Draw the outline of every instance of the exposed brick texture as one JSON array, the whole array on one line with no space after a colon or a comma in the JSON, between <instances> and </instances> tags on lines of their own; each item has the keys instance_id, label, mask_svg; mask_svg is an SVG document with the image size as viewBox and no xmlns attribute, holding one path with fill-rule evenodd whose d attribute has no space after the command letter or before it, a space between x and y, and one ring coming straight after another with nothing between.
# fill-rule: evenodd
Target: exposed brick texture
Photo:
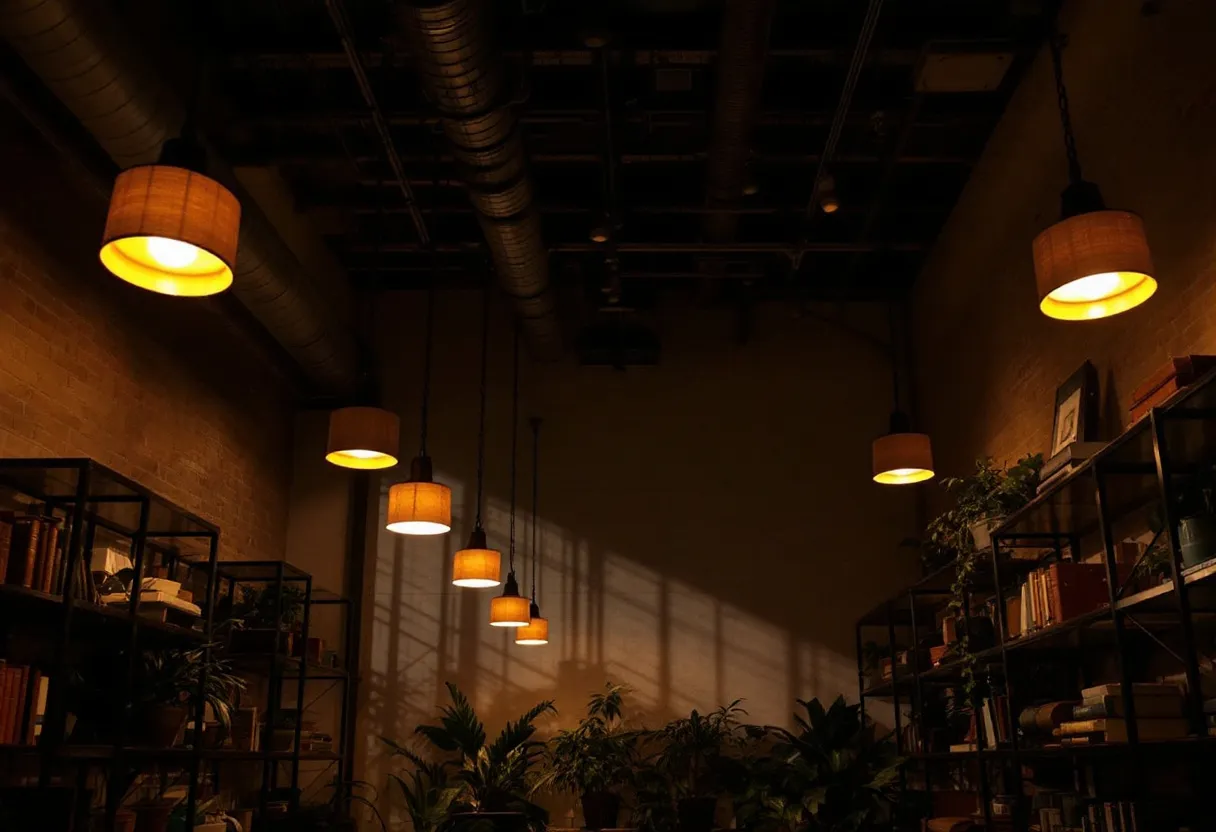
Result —
<instances>
[{"instance_id":1,"label":"exposed brick texture","mask_svg":"<svg viewBox=\"0 0 1216 832\"><path fill-rule=\"evenodd\" d=\"M0 176L6 184L0 191L0 456L91 456L220 526L222 558L280 558L284 551L290 474L291 403L285 383L271 372L210 302L158 297L125 285L102 270L95 256L105 207L76 189L58 161L5 112L0 117L10 121L0 131Z\"/></svg>"},{"instance_id":2,"label":"exposed brick texture","mask_svg":"<svg viewBox=\"0 0 1216 832\"><path fill-rule=\"evenodd\" d=\"M1143 307L1100 322L1050 321L1038 312L1031 259L1032 237L1058 217L1058 197L1067 177L1049 57L1043 49L1005 113L917 284L916 305L919 411L933 436L939 472L960 473L981 453L1005 460L1048 449L1055 389L1087 358L1097 366L1102 394L1103 438L1111 438L1126 426L1130 391L1171 355L1216 352L1216 120L1216 5L1208 0L1180 0L1162 4L1160 14L1143 16L1141 0L1070 0L1061 25L1070 37L1064 64L1084 174L1101 185L1108 205L1137 211L1144 217L1156 262L1159 290Z\"/></svg>"}]
</instances>

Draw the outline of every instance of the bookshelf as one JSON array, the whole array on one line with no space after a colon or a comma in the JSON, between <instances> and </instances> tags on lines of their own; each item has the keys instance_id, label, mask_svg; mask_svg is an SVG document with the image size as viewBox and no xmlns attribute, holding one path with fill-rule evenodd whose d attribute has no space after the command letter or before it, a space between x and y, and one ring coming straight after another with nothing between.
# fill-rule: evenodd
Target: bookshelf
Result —
<instances>
[{"instance_id":1,"label":"bookshelf","mask_svg":"<svg viewBox=\"0 0 1216 832\"><path fill-rule=\"evenodd\" d=\"M0 826L4 825L6 798L23 807L46 804L73 793L80 828L114 831L131 773L156 776L183 790L186 817L191 817L202 799L229 784L250 782L250 766L262 768L258 813L264 818L271 798L300 808L302 762L322 773L349 778L355 677L345 667L355 654L351 601L314 585L312 575L284 562L219 560L219 528L94 460L75 459L0 459L0 526L18 516L40 518L58 527L57 544L37 553L49 570L35 588L15 572L0 571L0 657L10 666L36 670L48 678L45 708L41 712L32 704L34 683L28 683L15 742L0 742ZM267 685L266 721L258 748L210 747L191 733L190 726L204 724L206 672L201 673L186 721L187 745L171 747L138 745L132 703L143 654L159 650L199 650L229 659L238 674ZM301 586L302 618L296 631L302 653L231 654L225 624L237 586L250 583ZM149 575L178 582L189 602L180 607L152 600L148 590L127 593L118 601L102 594L91 572L115 552L133 572L132 586L142 586ZM331 748L307 748L301 740L308 691L334 685L341 699ZM338 616L339 644L327 666L309 655L311 618L316 610L330 610ZM84 730L79 677L85 668L105 667L105 696L96 696L104 730ZM286 698L295 707L295 731L288 748L277 747L272 740L276 714Z\"/></svg>"},{"instance_id":2,"label":"bookshelf","mask_svg":"<svg viewBox=\"0 0 1216 832\"><path fill-rule=\"evenodd\" d=\"M1178 495L1216 461L1216 375L1209 374L1166 405L1153 411L1063 478L1048 483L1033 500L993 529L991 548L977 554L981 565L964 600L964 615L987 615L993 638L970 652L978 690L962 705L974 715L974 747L949 749L934 740L935 704L947 690L959 701L967 662L957 656L931 662L926 645L942 641L939 621L951 598L954 564L935 571L875 607L856 622L859 692L863 707L880 699L892 706L898 747L907 759L905 786L929 792L962 782L976 797L975 821L986 828L1026 830L1039 821L1034 805L1042 772L1055 788L1069 779L1095 794L1118 791L1120 800L1153 804L1163 774L1178 767L1180 792L1172 796L1173 811L1201 811L1202 781L1211 779L1216 739L1208 735L1200 649L1216 641L1216 558L1185 568L1179 536ZM1127 741L1067 745L1068 736L1038 738L1018 729L1019 713L1048 699L1079 700L1078 691L1100 683L1115 683ZM1106 591L1089 608L1022 628L1018 596L1057 563L1082 562L1102 577ZM1185 736L1141 740L1136 705L1132 684L1158 678L1178 679ZM1123 540L1145 534L1154 525L1167 553L1162 582L1147 586L1120 549ZM863 657L866 642L877 642L890 660L888 673L877 675ZM1001 794L1013 798L1013 815L993 816L993 798ZM1053 679L1059 696L1043 696ZM986 721L999 736L987 738Z\"/></svg>"}]
</instances>

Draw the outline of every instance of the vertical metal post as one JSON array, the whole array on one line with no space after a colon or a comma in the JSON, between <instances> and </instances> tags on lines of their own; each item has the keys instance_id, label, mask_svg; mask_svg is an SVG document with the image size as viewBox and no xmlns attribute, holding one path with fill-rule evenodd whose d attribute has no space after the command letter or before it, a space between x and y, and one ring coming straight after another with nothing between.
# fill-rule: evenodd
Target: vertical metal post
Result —
<instances>
[{"instance_id":1,"label":"vertical metal post","mask_svg":"<svg viewBox=\"0 0 1216 832\"><path fill-rule=\"evenodd\" d=\"M70 638L75 600L73 591L75 574L82 556L82 538L90 484L91 466L87 462L78 469L77 484L72 510L72 522L65 565L63 613L59 636L55 646L54 661L54 683L50 685L44 735L44 746L47 752L44 757L41 778L49 776L49 766L53 752L65 740L67 675L67 649Z\"/></svg>"},{"instance_id":2,"label":"vertical metal post","mask_svg":"<svg viewBox=\"0 0 1216 832\"><path fill-rule=\"evenodd\" d=\"M1183 654L1189 701L1188 715L1192 730L1197 736L1206 736L1203 709L1203 700L1188 592L1184 577L1178 526L1181 518L1175 517L1172 476L1165 430L1165 415L1155 407L1150 413L1151 424L1153 432L1153 449L1165 525L1169 535L1171 557L1169 561L1171 577L1183 641Z\"/></svg>"},{"instance_id":3,"label":"vertical metal post","mask_svg":"<svg viewBox=\"0 0 1216 832\"><path fill-rule=\"evenodd\" d=\"M298 792L301 748L303 714L305 702L305 689L307 674L308 643L312 601L312 576L305 579L305 597L303 606L302 639L299 662L296 697L296 719L291 781L292 795L292 809L298 809L300 796Z\"/></svg>"},{"instance_id":4,"label":"vertical metal post","mask_svg":"<svg viewBox=\"0 0 1216 832\"><path fill-rule=\"evenodd\" d=\"M858 672L858 681L860 712L861 717L864 723L866 712L866 690L863 651L862 625L860 622L855 625L855 634L856 652Z\"/></svg>"},{"instance_id":5,"label":"vertical metal post","mask_svg":"<svg viewBox=\"0 0 1216 832\"><path fill-rule=\"evenodd\" d=\"M1138 733L1133 692L1128 666L1127 637L1123 616L1117 607L1119 582L1115 553L1115 547L1108 510L1105 482L1100 459L1092 467L1095 486L1095 496L1099 518L1099 527L1107 576L1109 608L1113 623L1117 650L1124 716L1129 743L1135 745L1138 741Z\"/></svg>"},{"instance_id":6,"label":"vertical metal post","mask_svg":"<svg viewBox=\"0 0 1216 832\"><path fill-rule=\"evenodd\" d=\"M352 478L349 497L346 584L342 591L344 599L345 653L343 660L346 672L343 686L342 699L341 773L353 781L355 769L355 712L358 705L359 680L358 673L361 657L361 615L364 590L369 515L375 508L369 498L372 479L368 472L357 472Z\"/></svg>"},{"instance_id":7,"label":"vertical metal post","mask_svg":"<svg viewBox=\"0 0 1216 832\"><path fill-rule=\"evenodd\" d=\"M928 751L923 688L920 665L918 623L915 590L909 590L909 610L912 634L911 660L913 676L913 705L917 728L917 740L919 747L912 750L913 754L923 754ZM924 767L924 782L926 792L931 795L932 789L931 767L927 763Z\"/></svg>"},{"instance_id":8,"label":"vertical metal post","mask_svg":"<svg viewBox=\"0 0 1216 832\"><path fill-rule=\"evenodd\" d=\"M206 639L202 649L203 655L193 716L194 730L190 760L190 778L187 795L187 829L192 827L197 801L197 791L202 759L206 702L205 692L207 687L212 647L211 639L214 611L215 577L217 568L218 534L213 533L209 540L208 573L208 586L205 599L204 620L204 631Z\"/></svg>"},{"instance_id":9,"label":"vertical metal post","mask_svg":"<svg viewBox=\"0 0 1216 832\"><path fill-rule=\"evenodd\" d=\"M898 660L897 662L894 616L893 606L889 602L886 608L892 673L891 680L893 700L897 753L903 754L902 718L899 688Z\"/></svg>"}]
</instances>

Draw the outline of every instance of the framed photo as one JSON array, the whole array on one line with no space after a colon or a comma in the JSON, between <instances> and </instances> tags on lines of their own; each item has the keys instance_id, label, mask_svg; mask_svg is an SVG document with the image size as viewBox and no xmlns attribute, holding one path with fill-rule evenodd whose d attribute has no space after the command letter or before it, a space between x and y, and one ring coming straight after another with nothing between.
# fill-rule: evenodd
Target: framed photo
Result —
<instances>
[{"instance_id":1,"label":"framed photo","mask_svg":"<svg viewBox=\"0 0 1216 832\"><path fill-rule=\"evenodd\" d=\"M1077 441L1093 441L1097 439L1098 415L1098 389L1096 369L1087 361L1058 388L1056 392L1050 456L1055 455Z\"/></svg>"}]
</instances>

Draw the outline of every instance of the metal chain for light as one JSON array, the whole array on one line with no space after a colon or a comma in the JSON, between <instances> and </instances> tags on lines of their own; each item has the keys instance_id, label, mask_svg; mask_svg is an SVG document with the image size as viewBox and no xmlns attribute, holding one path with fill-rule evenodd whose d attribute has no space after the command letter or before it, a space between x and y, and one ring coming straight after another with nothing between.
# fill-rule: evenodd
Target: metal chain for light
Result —
<instances>
[{"instance_id":1,"label":"metal chain for light","mask_svg":"<svg viewBox=\"0 0 1216 832\"><path fill-rule=\"evenodd\" d=\"M1064 81L1062 67L1062 50L1065 43L1065 35L1053 30L1049 39L1050 49L1057 95L1057 103L1060 115L1069 170L1070 181L1076 183L1083 179L1071 121L1070 107L1067 90Z\"/></svg>"},{"instance_id":2,"label":"metal chain for light","mask_svg":"<svg viewBox=\"0 0 1216 832\"><path fill-rule=\"evenodd\" d=\"M488 344L490 313L490 290L487 280L487 285L483 292L482 341L480 363L479 424L477 454L477 487L475 529L481 529L483 525L483 504L485 457L485 438L488 362Z\"/></svg>"},{"instance_id":3,"label":"metal chain for light","mask_svg":"<svg viewBox=\"0 0 1216 832\"><path fill-rule=\"evenodd\" d=\"M538 417L532 417L531 424L533 439L533 480L532 503L532 554L531 600L535 605L537 593L538 556L538 494L539 470L538 466L539 454L539 433L541 421Z\"/></svg>"},{"instance_id":4,"label":"metal chain for light","mask_svg":"<svg viewBox=\"0 0 1216 832\"><path fill-rule=\"evenodd\" d=\"M510 495L509 550L509 573L514 575L514 569L516 546L516 494L517 460L518 409L519 387L519 327L517 323L514 328L513 341L513 382L511 432L511 472Z\"/></svg>"}]
</instances>

